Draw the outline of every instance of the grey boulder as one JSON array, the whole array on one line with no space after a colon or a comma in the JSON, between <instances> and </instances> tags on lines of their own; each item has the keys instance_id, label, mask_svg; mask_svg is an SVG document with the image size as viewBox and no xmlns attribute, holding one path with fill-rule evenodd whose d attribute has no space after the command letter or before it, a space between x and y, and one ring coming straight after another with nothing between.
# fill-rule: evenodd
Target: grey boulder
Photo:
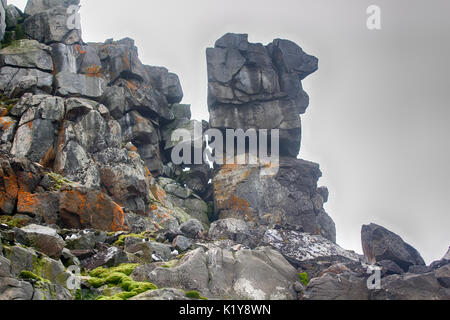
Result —
<instances>
[{"instance_id":1,"label":"grey boulder","mask_svg":"<svg viewBox=\"0 0 450 320\"><path fill-rule=\"evenodd\" d=\"M407 272L410 266L415 265L425 265L425 263L419 252L410 245L403 241L401 237L381 226L374 224L364 225L361 233L363 250L366 257L370 263L374 264L379 261L386 260L390 260L394 262L406 272Z\"/></svg>"},{"instance_id":2,"label":"grey boulder","mask_svg":"<svg viewBox=\"0 0 450 320\"><path fill-rule=\"evenodd\" d=\"M97 77L80 74L71 73L65 72L59 72L55 77L55 82L57 94L67 97L68 96L84 97L89 98L100 98L103 94L106 87L106 83L104 79Z\"/></svg>"},{"instance_id":3,"label":"grey boulder","mask_svg":"<svg viewBox=\"0 0 450 320\"><path fill-rule=\"evenodd\" d=\"M14 44L4 48L0 52L0 66L6 66L24 68L35 68L47 72L53 72L53 64L50 52L50 47L47 46L40 43L35 40L17 40Z\"/></svg>"},{"instance_id":4,"label":"grey boulder","mask_svg":"<svg viewBox=\"0 0 450 320\"><path fill-rule=\"evenodd\" d=\"M36 225L28 225L28 226L15 230L15 239L20 243L26 246L32 247L41 252L53 258L59 259L65 244L64 240L58 235L56 230L48 227Z\"/></svg>"}]
</instances>

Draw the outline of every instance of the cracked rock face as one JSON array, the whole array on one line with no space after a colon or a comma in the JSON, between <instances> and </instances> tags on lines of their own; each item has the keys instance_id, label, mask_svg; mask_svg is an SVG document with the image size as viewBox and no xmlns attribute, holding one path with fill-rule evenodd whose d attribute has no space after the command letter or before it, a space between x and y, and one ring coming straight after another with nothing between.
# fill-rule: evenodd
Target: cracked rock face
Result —
<instances>
[{"instance_id":1,"label":"cracked rock face","mask_svg":"<svg viewBox=\"0 0 450 320\"><path fill-rule=\"evenodd\" d=\"M284 157L280 159L278 174L272 175L261 175L262 170L266 167L243 165L225 165L217 172L213 179L215 202L215 209L220 219L233 218L250 221L269 226L278 225L283 226L288 229L300 228L305 232L313 234L319 234L332 241L336 241L335 224L323 209L324 201L317 188L317 182L322 174L318 165L307 161Z\"/></svg>"},{"instance_id":2,"label":"cracked rock face","mask_svg":"<svg viewBox=\"0 0 450 320\"><path fill-rule=\"evenodd\" d=\"M208 297L260 300L289 300L296 299L296 293L293 287L297 277L295 269L277 252L271 249L262 247L254 250L240 250L236 252L219 248L212 248L206 251L202 247L186 254L176 267L170 269L164 268L157 268L148 274L149 280L164 287L173 287L185 290L198 290Z\"/></svg>"},{"instance_id":3,"label":"cracked rock face","mask_svg":"<svg viewBox=\"0 0 450 320\"><path fill-rule=\"evenodd\" d=\"M249 43L245 34L227 34L216 42L215 47L207 49L208 77L208 103L210 114L210 123L212 128L227 129L280 129L281 154L296 157L300 149L301 135L301 123L299 115L305 112L309 104L309 98L302 88L301 80L318 69L318 59L307 54L297 45L291 41L278 39L266 46L259 44Z\"/></svg>"},{"instance_id":4,"label":"cracked rock face","mask_svg":"<svg viewBox=\"0 0 450 320\"><path fill-rule=\"evenodd\" d=\"M410 266L425 265L424 261L417 250L402 240L401 237L383 227L373 224L363 226L361 234L364 253L370 263L375 263L384 260L390 260L394 262L406 272L407 272Z\"/></svg>"}]
</instances>

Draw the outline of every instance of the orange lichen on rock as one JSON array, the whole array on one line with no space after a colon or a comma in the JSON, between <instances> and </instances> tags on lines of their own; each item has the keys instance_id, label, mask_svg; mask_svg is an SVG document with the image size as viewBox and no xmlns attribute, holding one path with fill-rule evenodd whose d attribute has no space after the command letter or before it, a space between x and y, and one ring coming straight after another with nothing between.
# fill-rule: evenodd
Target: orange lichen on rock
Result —
<instances>
[{"instance_id":1,"label":"orange lichen on rock","mask_svg":"<svg viewBox=\"0 0 450 320\"><path fill-rule=\"evenodd\" d=\"M233 211L238 212L245 214L251 213L250 209L250 205L247 200L240 198L235 195L232 195L230 199L230 207Z\"/></svg>"},{"instance_id":2,"label":"orange lichen on rock","mask_svg":"<svg viewBox=\"0 0 450 320\"><path fill-rule=\"evenodd\" d=\"M94 65L90 65L86 70L85 75L91 77L97 77L97 78L101 77L101 66Z\"/></svg>"},{"instance_id":3,"label":"orange lichen on rock","mask_svg":"<svg viewBox=\"0 0 450 320\"><path fill-rule=\"evenodd\" d=\"M131 69L131 64L130 62L128 50L125 50L124 54L122 56L122 61L126 66L129 69Z\"/></svg>"},{"instance_id":4,"label":"orange lichen on rock","mask_svg":"<svg viewBox=\"0 0 450 320\"><path fill-rule=\"evenodd\" d=\"M4 131L8 130L13 124L14 126L14 121L6 119L2 117L0 119L0 129Z\"/></svg>"},{"instance_id":5,"label":"orange lichen on rock","mask_svg":"<svg viewBox=\"0 0 450 320\"><path fill-rule=\"evenodd\" d=\"M8 109L4 108L3 108L0 114L0 118L1 117L7 116L9 112Z\"/></svg>"},{"instance_id":6,"label":"orange lichen on rock","mask_svg":"<svg viewBox=\"0 0 450 320\"><path fill-rule=\"evenodd\" d=\"M125 225L125 214L122 208L117 204L113 202L114 207L113 214L113 220L111 226L111 231L115 232L119 231L123 231L126 230Z\"/></svg>"},{"instance_id":7,"label":"orange lichen on rock","mask_svg":"<svg viewBox=\"0 0 450 320\"><path fill-rule=\"evenodd\" d=\"M39 164L44 167L49 168L53 162L56 156L56 152L53 146L51 146L44 156L40 161Z\"/></svg>"},{"instance_id":8,"label":"orange lichen on rock","mask_svg":"<svg viewBox=\"0 0 450 320\"><path fill-rule=\"evenodd\" d=\"M75 48L78 53L83 55L87 53L87 51L86 51L82 49L81 49L80 45L77 44L76 43Z\"/></svg>"},{"instance_id":9,"label":"orange lichen on rock","mask_svg":"<svg viewBox=\"0 0 450 320\"><path fill-rule=\"evenodd\" d=\"M17 212L27 214L34 214L39 206L40 202L38 195L29 193L30 192L19 191L18 196L17 208Z\"/></svg>"},{"instance_id":10,"label":"orange lichen on rock","mask_svg":"<svg viewBox=\"0 0 450 320\"><path fill-rule=\"evenodd\" d=\"M138 88L134 83L129 80L127 80L127 87L133 92L131 93L135 93L136 90L138 90Z\"/></svg>"},{"instance_id":11,"label":"orange lichen on rock","mask_svg":"<svg viewBox=\"0 0 450 320\"><path fill-rule=\"evenodd\" d=\"M0 169L0 212L7 214L12 214L15 207L18 195L18 185L16 176L14 172L9 164L10 163L6 161L1 164Z\"/></svg>"},{"instance_id":12,"label":"orange lichen on rock","mask_svg":"<svg viewBox=\"0 0 450 320\"><path fill-rule=\"evenodd\" d=\"M166 198L166 193L162 188L157 185L152 185L151 187L150 185L150 190L153 195L157 201L164 202Z\"/></svg>"},{"instance_id":13,"label":"orange lichen on rock","mask_svg":"<svg viewBox=\"0 0 450 320\"><path fill-rule=\"evenodd\" d=\"M94 229L114 232L119 231L123 231L127 229L125 225L125 215L121 207L116 203L107 195L97 190L91 190L84 192L77 190L63 191L60 198L59 211L68 227L73 227L94 228Z\"/></svg>"}]
</instances>

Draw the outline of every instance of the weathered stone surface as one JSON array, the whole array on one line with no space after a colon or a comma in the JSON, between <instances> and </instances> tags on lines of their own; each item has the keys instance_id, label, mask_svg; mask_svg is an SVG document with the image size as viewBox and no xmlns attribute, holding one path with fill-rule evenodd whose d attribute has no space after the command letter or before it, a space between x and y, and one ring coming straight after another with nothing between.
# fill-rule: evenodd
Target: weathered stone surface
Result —
<instances>
[{"instance_id":1,"label":"weathered stone surface","mask_svg":"<svg viewBox=\"0 0 450 320\"><path fill-rule=\"evenodd\" d=\"M174 301L190 300L192 300L186 297L186 293L183 291L178 289L168 288L165 288L161 289L148 291L146 292L131 298L130 300L156 300L171 301L176 300Z\"/></svg>"},{"instance_id":2,"label":"weathered stone surface","mask_svg":"<svg viewBox=\"0 0 450 320\"><path fill-rule=\"evenodd\" d=\"M133 254L137 257L136 262L143 263L149 263L153 261L169 261L172 257L172 251L170 246L165 244L158 243L153 241L147 241L140 239L130 238L125 239L125 251Z\"/></svg>"},{"instance_id":3,"label":"weathered stone surface","mask_svg":"<svg viewBox=\"0 0 450 320\"><path fill-rule=\"evenodd\" d=\"M73 297L69 290L65 288L61 285L50 283L44 282L40 282L35 285L34 289L33 300L42 301L62 301L73 300Z\"/></svg>"},{"instance_id":4,"label":"weathered stone surface","mask_svg":"<svg viewBox=\"0 0 450 320\"><path fill-rule=\"evenodd\" d=\"M20 273L24 270L32 271L38 262L38 258L37 254L33 249L16 246L8 247L10 246L4 248L5 257L10 261L11 272L13 276L17 277Z\"/></svg>"},{"instance_id":5,"label":"weathered stone surface","mask_svg":"<svg viewBox=\"0 0 450 320\"><path fill-rule=\"evenodd\" d=\"M6 7L6 13L5 11L6 17L6 28L9 29L15 27L18 23L19 21L22 17L22 13L18 8L11 4Z\"/></svg>"},{"instance_id":6,"label":"weathered stone surface","mask_svg":"<svg viewBox=\"0 0 450 320\"><path fill-rule=\"evenodd\" d=\"M100 77L102 65L95 46L85 45L66 45L62 43L55 43L51 45L52 51L52 55L55 67L55 72L80 73L92 77Z\"/></svg>"},{"instance_id":7,"label":"weathered stone surface","mask_svg":"<svg viewBox=\"0 0 450 320\"><path fill-rule=\"evenodd\" d=\"M323 208L323 199L317 191L317 182L321 175L321 172L318 165L307 161L283 157L280 161L278 172L274 175L261 175L262 170L267 170L267 167L247 165L225 165L217 173L213 179L215 209L220 219L233 218L256 222L263 225L279 225L289 229L293 226L301 227L304 232L321 235L334 242L336 241L336 234L334 222L326 214Z\"/></svg>"},{"instance_id":8,"label":"weathered stone surface","mask_svg":"<svg viewBox=\"0 0 450 320\"><path fill-rule=\"evenodd\" d=\"M209 183L212 177L212 171L208 164L203 165L195 165L191 167L189 171L183 173L182 177L182 181L188 188L192 190L197 194L201 196L205 199L211 185Z\"/></svg>"},{"instance_id":9,"label":"weathered stone surface","mask_svg":"<svg viewBox=\"0 0 450 320\"><path fill-rule=\"evenodd\" d=\"M11 271L11 263L9 260L2 256L0 256L0 278L6 277L10 277L12 276Z\"/></svg>"},{"instance_id":10,"label":"weathered stone surface","mask_svg":"<svg viewBox=\"0 0 450 320\"><path fill-rule=\"evenodd\" d=\"M319 278L315 278L311 280L303 296L302 300L368 300L369 296L369 290L368 290L365 278L360 278L351 273L338 274L328 273Z\"/></svg>"},{"instance_id":11,"label":"weathered stone surface","mask_svg":"<svg viewBox=\"0 0 450 320\"><path fill-rule=\"evenodd\" d=\"M52 120L38 118L20 126L17 130L11 152L11 154L17 157L24 157L36 163L45 162L47 156L54 151L54 146L57 130L56 123Z\"/></svg>"},{"instance_id":12,"label":"weathered stone surface","mask_svg":"<svg viewBox=\"0 0 450 320\"><path fill-rule=\"evenodd\" d=\"M18 187L17 178L15 173L11 166L9 161L5 157L0 157L0 212L3 214L11 214L14 212L17 201L18 191Z\"/></svg>"},{"instance_id":13,"label":"weathered stone surface","mask_svg":"<svg viewBox=\"0 0 450 320\"><path fill-rule=\"evenodd\" d=\"M122 118L118 121L123 129L123 141L131 141L134 145L139 146L148 144L157 145L159 142L159 138L157 130L154 127L151 121L143 117L136 111L133 111L128 113Z\"/></svg>"},{"instance_id":14,"label":"weathered stone surface","mask_svg":"<svg viewBox=\"0 0 450 320\"><path fill-rule=\"evenodd\" d=\"M447 264L447 265L440 268L435 271L435 275L438 281L441 285L442 286L448 289L449 287L450 289L450 264ZM450 295L449 298L450 300Z\"/></svg>"},{"instance_id":15,"label":"weathered stone surface","mask_svg":"<svg viewBox=\"0 0 450 320\"><path fill-rule=\"evenodd\" d=\"M196 219L192 219L180 225L180 231L185 235L190 238L195 239L199 237L200 237L204 230L204 228L202 224Z\"/></svg>"},{"instance_id":16,"label":"weathered stone surface","mask_svg":"<svg viewBox=\"0 0 450 320\"><path fill-rule=\"evenodd\" d=\"M20 68L35 68L47 72L53 72L53 64L50 52L50 47L42 44L34 40L17 40L14 44L0 50L0 65Z\"/></svg>"},{"instance_id":17,"label":"weathered stone surface","mask_svg":"<svg viewBox=\"0 0 450 320\"><path fill-rule=\"evenodd\" d=\"M78 0L29 0L25 8L25 14L29 15L31 16L45 11L57 6L69 7L71 5L78 5L80 1Z\"/></svg>"},{"instance_id":18,"label":"weathered stone surface","mask_svg":"<svg viewBox=\"0 0 450 320\"><path fill-rule=\"evenodd\" d=\"M15 237L16 241L26 246L35 248L37 250L53 258L59 259L65 244L64 240L57 234L56 230L48 227L36 225L29 225L23 228L15 230Z\"/></svg>"},{"instance_id":19,"label":"weathered stone surface","mask_svg":"<svg viewBox=\"0 0 450 320\"><path fill-rule=\"evenodd\" d=\"M209 89L208 100L211 127L222 129L280 129L280 151L282 155L296 157L300 149L301 137L301 123L299 115L305 112L309 104L309 98L302 88L301 80L318 69L318 60L314 57L307 55L301 48L291 41L277 39L267 46L249 43L247 34L227 34L216 42L215 48L208 48L207 52Z\"/></svg>"},{"instance_id":20,"label":"weathered stone surface","mask_svg":"<svg viewBox=\"0 0 450 320\"><path fill-rule=\"evenodd\" d=\"M387 275L399 274L403 274L404 272L395 262L388 260L385 260L377 262L377 266L380 266L381 268L382 276Z\"/></svg>"},{"instance_id":21,"label":"weathered stone surface","mask_svg":"<svg viewBox=\"0 0 450 320\"><path fill-rule=\"evenodd\" d=\"M18 121L14 118L6 116L2 116L4 117L0 117L0 149L4 151L9 152L12 146L12 140L13 142L15 132L17 127Z\"/></svg>"},{"instance_id":22,"label":"weathered stone surface","mask_svg":"<svg viewBox=\"0 0 450 320\"><path fill-rule=\"evenodd\" d=\"M413 274L395 275L383 278L381 282L381 290L370 291L370 300L446 300L450 299L449 293L439 283L434 273L428 273L426 274L417 275Z\"/></svg>"},{"instance_id":23,"label":"weathered stone surface","mask_svg":"<svg viewBox=\"0 0 450 320\"><path fill-rule=\"evenodd\" d=\"M2 277L0 280L0 300L7 301L16 300L31 300L33 296L33 288L31 284L27 282L18 280L13 278Z\"/></svg>"},{"instance_id":24,"label":"weathered stone surface","mask_svg":"<svg viewBox=\"0 0 450 320\"><path fill-rule=\"evenodd\" d=\"M156 89L160 91L165 95L167 100L169 104L180 103L183 97L183 92L180 81L177 75L169 72L166 68L162 67L145 66L149 77L152 84Z\"/></svg>"},{"instance_id":25,"label":"weathered stone surface","mask_svg":"<svg viewBox=\"0 0 450 320\"><path fill-rule=\"evenodd\" d=\"M37 94L42 93L51 93L52 91L53 78L52 74L35 69L15 68L6 66L0 69L0 90L12 97L19 97L25 93L30 92Z\"/></svg>"},{"instance_id":26,"label":"weathered stone surface","mask_svg":"<svg viewBox=\"0 0 450 320\"><path fill-rule=\"evenodd\" d=\"M103 66L103 72L109 83L112 83L119 78L130 79L135 79L141 81L148 80L147 72L144 66L138 58L138 51L134 44L134 40L130 38L125 38L120 40L111 42L91 44L91 45L96 46Z\"/></svg>"},{"instance_id":27,"label":"weathered stone surface","mask_svg":"<svg viewBox=\"0 0 450 320\"><path fill-rule=\"evenodd\" d=\"M191 240L185 237L180 235L175 238L172 244L174 248L175 248L181 252L187 251L192 245L193 244Z\"/></svg>"},{"instance_id":28,"label":"weathered stone surface","mask_svg":"<svg viewBox=\"0 0 450 320\"><path fill-rule=\"evenodd\" d=\"M101 266L108 267L112 267L117 266L124 263L128 263L129 261L125 252L117 247L103 247L100 251L93 256L88 258L81 261L81 266L88 270L92 270L96 268Z\"/></svg>"},{"instance_id":29,"label":"weathered stone surface","mask_svg":"<svg viewBox=\"0 0 450 320\"><path fill-rule=\"evenodd\" d=\"M187 290L197 290L207 297L244 299L259 300L283 300L296 299L296 293L293 287L296 280L296 272L279 253L267 248L262 248L255 250L241 250L234 253L219 248L211 249L205 253L202 247L186 254L176 267L170 269L158 268L149 273L148 280L162 287L172 287Z\"/></svg>"},{"instance_id":30,"label":"weathered stone surface","mask_svg":"<svg viewBox=\"0 0 450 320\"><path fill-rule=\"evenodd\" d=\"M76 255L72 253L69 249L65 248L64 248L61 255L61 261L66 268L67 268L71 266L80 266L80 261Z\"/></svg>"},{"instance_id":31,"label":"weathered stone surface","mask_svg":"<svg viewBox=\"0 0 450 320\"><path fill-rule=\"evenodd\" d=\"M81 34L81 30L68 28L68 23L71 13L68 13L67 7L48 5L46 10L42 7L38 9L26 9L24 13L30 14L26 11L34 13L26 19L23 26L25 34L31 38L36 40L42 43L49 44L56 42L60 42L69 45L82 43Z\"/></svg>"},{"instance_id":32,"label":"weathered stone surface","mask_svg":"<svg viewBox=\"0 0 450 320\"><path fill-rule=\"evenodd\" d=\"M295 231L269 229L265 234L263 240L264 243L271 246L277 250L282 254L293 264L301 267L309 263L322 262L344 261L347 262L359 262L361 258L356 253L349 251L343 249L334 243L318 235L312 235Z\"/></svg>"},{"instance_id":33,"label":"weathered stone surface","mask_svg":"<svg viewBox=\"0 0 450 320\"><path fill-rule=\"evenodd\" d=\"M362 244L364 253L369 262L373 264L379 261L386 260L391 260L401 267L406 273L411 265L425 265L425 263L418 251L408 244L403 241L401 237L386 229L375 224L362 226Z\"/></svg>"},{"instance_id":34,"label":"weathered stone surface","mask_svg":"<svg viewBox=\"0 0 450 320\"><path fill-rule=\"evenodd\" d=\"M231 240L237 243L242 244L250 248L254 248L258 246L261 242L263 236L265 232L265 228L261 227L257 228L250 227L247 223L242 220L231 218L218 220L212 223L209 230L208 237L213 240L222 240L226 239Z\"/></svg>"},{"instance_id":35,"label":"weathered stone surface","mask_svg":"<svg viewBox=\"0 0 450 320\"><path fill-rule=\"evenodd\" d=\"M106 82L102 78L98 77L94 77L81 74L70 73L66 72L59 72L55 77L55 81L56 89L58 94L64 96L78 96L90 98L99 98L102 96L106 86Z\"/></svg>"},{"instance_id":36,"label":"weathered stone surface","mask_svg":"<svg viewBox=\"0 0 450 320\"><path fill-rule=\"evenodd\" d=\"M123 149L108 149L99 153L94 157L96 162L99 166L100 177L102 185L107 191L110 196L119 204L125 208L139 214L145 214L149 199L149 187L151 176L150 172L139 157L136 152L127 152Z\"/></svg>"},{"instance_id":37,"label":"weathered stone surface","mask_svg":"<svg viewBox=\"0 0 450 320\"><path fill-rule=\"evenodd\" d=\"M105 242L107 237L106 232L90 230L84 230L66 237L65 240L66 244L66 248L73 250L93 250L97 244Z\"/></svg>"},{"instance_id":38,"label":"weathered stone surface","mask_svg":"<svg viewBox=\"0 0 450 320\"><path fill-rule=\"evenodd\" d=\"M65 227L76 229L91 228L98 230L111 231L120 231L125 229L124 213L120 206L113 202L109 196L97 190L74 190L70 191L64 191L60 193L59 206L59 212L62 223Z\"/></svg>"},{"instance_id":39,"label":"weathered stone surface","mask_svg":"<svg viewBox=\"0 0 450 320\"><path fill-rule=\"evenodd\" d=\"M1 1L0 6L0 41L2 41L4 37L6 28L7 26L6 17L6 13L7 5L6 1Z\"/></svg>"}]
</instances>

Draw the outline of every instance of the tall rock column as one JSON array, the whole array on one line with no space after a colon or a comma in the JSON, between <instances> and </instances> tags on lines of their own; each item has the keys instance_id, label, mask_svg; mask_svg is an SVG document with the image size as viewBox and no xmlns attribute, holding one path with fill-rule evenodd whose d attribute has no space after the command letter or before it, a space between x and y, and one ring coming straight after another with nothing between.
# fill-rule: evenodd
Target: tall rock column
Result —
<instances>
[{"instance_id":1,"label":"tall rock column","mask_svg":"<svg viewBox=\"0 0 450 320\"><path fill-rule=\"evenodd\" d=\"M210 115L210 127L222 130L231 129L269 129L280 129L280 159L277 175L260 175L263 165L245 165L227 164L219 168L213 180L215 207L216 213L220 219L233 217L269 226L277 225L287 229L301 230L313 234L319 234L332 241L336 241L335 224L322 208L328 197L327 188L318 188L317 183L322 174L317 164L297 159L301 143L301 123L300 114L304 114L309 104L309 97L303 89L301 81L318 69L318 59L305 53L299 46L288 40L277 39L268 45L249 43L247 34L227 34L215 42L215 48L208 48L206 52L208 69L208 103Z\"/></svg>"}]
</instances>

